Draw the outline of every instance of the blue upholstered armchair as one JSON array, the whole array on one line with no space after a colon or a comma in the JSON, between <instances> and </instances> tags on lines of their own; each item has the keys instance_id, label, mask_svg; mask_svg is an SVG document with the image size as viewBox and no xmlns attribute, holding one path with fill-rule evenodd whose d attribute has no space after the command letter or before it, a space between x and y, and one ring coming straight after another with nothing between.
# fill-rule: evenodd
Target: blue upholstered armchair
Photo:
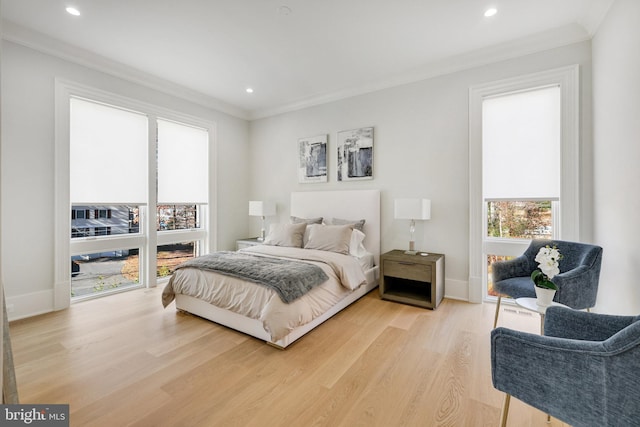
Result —
<instances>
[{"instance_id":1,"label":"blue upholstered armchair","mask_svg":"<svg viewBox=\"0 0 640 427\"><path fill-rule=\"evenodd\" d=\"M566 423L576 426L640 426L640 317L604 315L551 306L546 312L543 336L501 328L494 329L491 334L491 359L493 384L495 388L506 393L502 425L506 425L510 395Z\"/></svg>"},{"instance_id":2,"label":"blue upholstered armchair","mask_svg":"<svg viewBox=\"0 0 640 427\"><path fill-rule=\"evenodd\" d=\"M587 309L595 306L602 258L602 248L594 245L582 243L557 240L533 239L524 254L511 260L496 262L492 264L494 290L499 294L496 309L494 321L494 329L497 324L502 295L514 298L528 297L535 298L534 284L530 277L532 272L538 268L535 258L541 248L547 245L558 248L563 257L559 263L560 273L553 277L553 281L559 288L553 300L575 309Z\"/></svg>"}]
</instances>

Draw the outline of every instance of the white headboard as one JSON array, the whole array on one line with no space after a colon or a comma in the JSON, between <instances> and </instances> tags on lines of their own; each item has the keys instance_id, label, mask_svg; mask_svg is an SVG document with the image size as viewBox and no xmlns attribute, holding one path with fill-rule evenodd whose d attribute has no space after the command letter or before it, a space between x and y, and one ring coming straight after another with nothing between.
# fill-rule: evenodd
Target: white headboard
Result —
<instances>
[{"instance_id":1,"label":"white headboard","mask_svg":"<svg viewBox=\"0 0 640 427\"><path fill-rule=\"evenodd\" d=\"M365 219L363 231L366 236L364 243L365 248L375 256L376 265L379 265L380 247L380 190L347 190L343 191L325 191L291 192L291 215L303 218L312 218L317 217L356 220Z\"/></svg>"}]
</instances>

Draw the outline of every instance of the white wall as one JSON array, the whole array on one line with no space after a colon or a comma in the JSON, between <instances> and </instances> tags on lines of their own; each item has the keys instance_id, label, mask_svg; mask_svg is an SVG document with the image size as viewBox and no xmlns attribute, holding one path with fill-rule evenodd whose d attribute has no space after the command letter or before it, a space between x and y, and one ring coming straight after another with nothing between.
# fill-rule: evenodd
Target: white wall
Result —
<instances>
[{"instance_id":1,"label":"white wall","mask_svg":"<svg viewBox=\"0 0 640 427\"><path fill-rule=\"evenodd\" d=\"M597 306L599 312L640 315L640 251L638 247L638 213L640 209L640 193L637 188L640 181L640 59L640 2L636 0L616 0L593 40L594 146L594 218L596 239L604 246L603 266Z\"/></svg>"},{"instance_id":2,"label":"white wall","mask_svg":"<svg viewBox=\"0 0 640 427\"><path fill-rule=\"evenodd\" d=\"M469 268L468 113L468 89L472 85L573 64L580 64L582 123L582 212L581 232L584 240L591 240L591 118L591 47L589 41L569 46L430 79L252 122L250 126L251 156L251 197L277 201L279 218L273 220L285 221L289 211L289 192L334 189L375 188L381 189L382 251L408 246L408 222L393 220L393 199L400 197L424 197L432 200L432 219L417 226L416 247L421 250L444 253L446 257L446 295L467 300ZM336 131L374 125L374 180L340 183L336 182ZM325 133L329 135L329 182L321 184L297 184L297 139ZM256 220L251 223L252 234L257 235L260 221Z\"/></svg>"},{"instance_id":3,"label":"white wall","mask_svg":"<svg viewBox=\"0 0 640 427\"><path fill-rule=\"evenodd\" d=\"M17 318L51 310L53 306L54 250L54 158L54 79L58 77L211 121L217 123L217 142L218 228L211 243L213 249L233 249L236 238L246 234L247 222L244 216L238 216L237 212L246 210L249 188L246 160L248 153L248 122L192 103L7 41L2 42L2 124L1 187L2 267L7 303L15 306L9 318Z\"/></svg>"}]
</instances>

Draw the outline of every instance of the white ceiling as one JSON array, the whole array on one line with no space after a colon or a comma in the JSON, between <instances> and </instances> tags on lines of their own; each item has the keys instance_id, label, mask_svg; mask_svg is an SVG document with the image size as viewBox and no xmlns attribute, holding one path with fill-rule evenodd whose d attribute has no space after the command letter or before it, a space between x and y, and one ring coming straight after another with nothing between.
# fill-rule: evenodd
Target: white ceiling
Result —
<instances>
[{"instance_id":1,"label":"white ceiling","mask_svg":"<svg viewBox=\"0 0 640 427\"><path fill-rule=\"evenodd\" d=\"M593 35L613 0L253 0L2 0L3 38L11 40L174 93L245 118L256 118L412 81L476 65L588 39ZM486 19L482 14L488 6L497 6L498 14ZM64 11L70 4L83 14L75 18ZM281 6L287 6L292 13L280 14ZM249 86L256 90L251 95L244 91Z\"/></svg>"}]
</instances>

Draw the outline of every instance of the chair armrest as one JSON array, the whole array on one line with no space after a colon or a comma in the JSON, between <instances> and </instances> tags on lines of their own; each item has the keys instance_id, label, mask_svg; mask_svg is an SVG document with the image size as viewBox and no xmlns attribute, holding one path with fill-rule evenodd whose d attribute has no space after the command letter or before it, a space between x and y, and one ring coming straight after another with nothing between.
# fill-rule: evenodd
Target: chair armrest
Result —
<instances>
[{"instance_id":1,"label":"chair armrest","mask_svg":"<svg viewBox=\"0 0 640 427\"><path fill-rule=\"evenodd\" d=\"M599 271L584 265L583 265L569 271L561 273L553 277L552 281L559 287L555 300L576 309L586 309L594 306L596 301L599 276Z\"/></svg>"},{"instance_id":2,"label":"chair armrest","mask_svg":"<svg viewBox=\"0 0 640 427\"><path fill-rule=\"evenodd\" d=\"M522 277L529 276L532 272L530 269L529 260L523 256L520 256L510 260L494 262L492 266L493 283L498 282L502 280L514 277Z\"/></svg>"},{"instance_id":3,"label":"chair armrest","mask_svg":"<svg viewBox=\"0 0 640 427\"><path fill-rule=\"evenodd\" d=\"M592 313L579 311L563 307L551 306L546 311L545 315L544 332L546 336L558 337L578 340L599 341L603 341L609 338L635 321L637 319L632 316L620 316Z\"/></svg>"},{"instance_id":4,"label":"chair armrest","mask_svg":"<svg viewBox=\"0 0 640 427\"><path fill-rule=\"evenodd\" d=\"M564 272L561 273L555 276L554 275L554 279L569 280L575 279L581 277L582 275L587 273L589 269L590 268L584 265L581 265L571 270Z\"/></svg>"},{"instance_id":5,"label":"chair armrest","mask_svg":"<svg viewBox=\"0 0 640 427\"><path fill-rule=\"evenodd\" d=\"M540 410L562 419L581 420L576 425L604 425L602 415L605 411L602 397L605 393L605 373L602 367L602 358L607 356L602 343L590 341L582 341L535 335L499 327L491 332L491 356L492 380L495 388L511 395ZM593 402L585 408L584 402Z\"/></svg>"},{"instance_id":6,"label":"chair armrest","mask_svg":"<svg viewBox=\"0 0 640 427\"><path fill-rule=\"evenodd\" d=\"M579 340L535 334L514 330L502 327L498 327L491 332L492 345L502 339L510 343L516 343L517 346L527 345L529 347L535 347L541 351L552 352L557 351L581 353L588 353L594 355L603 355L607 352L602 342L587 340ZM538 350L531 348L530 350L534 353ZM545 365L549 364L548 361L541 364Z\"/></svg>"}]
</instances>

